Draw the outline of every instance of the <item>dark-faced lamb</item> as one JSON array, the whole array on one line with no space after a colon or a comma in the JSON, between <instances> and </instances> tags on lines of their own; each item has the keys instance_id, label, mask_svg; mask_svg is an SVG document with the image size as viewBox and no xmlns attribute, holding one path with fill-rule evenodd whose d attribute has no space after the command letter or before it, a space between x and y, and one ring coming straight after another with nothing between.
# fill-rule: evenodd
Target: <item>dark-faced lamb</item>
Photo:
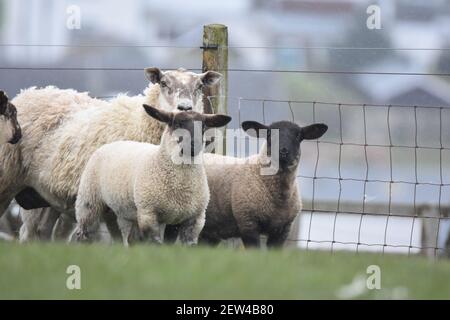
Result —
<instances>
[{"instance_id":1,"label":"dark-faced lamb","mask_svg":"<svg viewBox=\"0 0 450 320\"><path fill-rule=\"evenodd\" d=\"M205 115L194 111L174 113L144 105L146 112L155 119L167 125L162 136L160 145L127 141L116 142L102 146L93 153L82 175L76 202L77 227L72 236L73 241L90 241L95 240L102 214L109 208L116 214L124 243L126 245L136 223L140 234L156 243L161 243L160 226L167 224L180 224L180 240L186 244L196 244L204 223L205 210L209 200L209 191L204 167L201 160L204 145L203 136L206 129L224 126L232 119L225 115ZM189 134L180 136L184 132Z\"/></svg>"},{"instance_id":2,"label":"dark-faced lamb","mask_svg":"<svg viewBox=\"0 0 450 320\"><path fill-rule=\"evenodd\" d=\"M302 203L296 177L301 153L300 145L303 140L317 139L327 131L328 127L324 124L317 124L301 127L294 123L286 121L276 122L269 126L253 121L246 121L242 123L243 130L252 136L259 137L261 132L265 131L267 139L259 154L243 159L205 153L203 158L210 190L210 201L207 208L205 225L198 242L214 245L218 244L222 239L241 238L246 247L260 247L260 235L267 235L267 247L274 247L282 246L287 238L292 222L302 209ZM176 240L178 232L176 226L167 226L165 232L165 242L172 242ZM264 170L275 164L274 159L278 160L278 170L272 174L262 174ZM278 148L273 145L272 136L276 131L278 138Z\"/></svg>"}]
</instances>

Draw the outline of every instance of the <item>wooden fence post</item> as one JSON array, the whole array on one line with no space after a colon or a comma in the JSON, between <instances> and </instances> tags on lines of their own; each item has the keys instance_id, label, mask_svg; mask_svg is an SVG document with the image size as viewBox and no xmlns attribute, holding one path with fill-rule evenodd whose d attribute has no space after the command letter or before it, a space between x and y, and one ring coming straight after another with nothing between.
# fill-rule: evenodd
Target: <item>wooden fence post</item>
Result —
<instances>
[{"instance_id":1,"label":"wooden fence post","mask_svg":"<svg viewBox=\"0 0 450 320\"><path fill-rule=\"evenodd\" d=\"M216 71L221 73L223 77L218 86L211 88L205 88L204 93L204 97L205 113L220 113L227 114L228 77L228 31L226 26L221 24L204 25L203 38L203 58L202 71ZM226 141L224 138L223 149L218 151L217 153L226 154Z\"/></svg>"}]
</instances>

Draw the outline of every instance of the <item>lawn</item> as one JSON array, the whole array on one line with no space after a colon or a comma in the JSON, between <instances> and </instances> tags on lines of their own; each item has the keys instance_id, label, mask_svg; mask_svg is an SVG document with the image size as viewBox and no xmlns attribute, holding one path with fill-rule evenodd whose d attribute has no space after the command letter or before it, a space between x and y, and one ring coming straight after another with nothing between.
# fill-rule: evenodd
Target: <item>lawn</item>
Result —
<instances>
[{"instance_id":1,"label":"lawn","mask_svg":"<svg viewBox=\"0 0 450 320\"><path fill-rule=\"evenodd\" d=\"M68 246L63 244L38 244L20 245L13 243L0 243L0 299L217 299L324 299L351 298L388 299L392 298L427 299L450 299L450 261L432 262L420 257L368 254L316 252L287 249L278 251L231 249L223 247L215 248L189 248L178 246L135 246L128 249L121 246L91 245ZM368 290L365 285L367 276L366 270L369 265L379 265L381 272L381 290ZM66 288L67 270L68 265L78 265L81 270L81 290L70 290Z\"/></svg>"}]
</instances>

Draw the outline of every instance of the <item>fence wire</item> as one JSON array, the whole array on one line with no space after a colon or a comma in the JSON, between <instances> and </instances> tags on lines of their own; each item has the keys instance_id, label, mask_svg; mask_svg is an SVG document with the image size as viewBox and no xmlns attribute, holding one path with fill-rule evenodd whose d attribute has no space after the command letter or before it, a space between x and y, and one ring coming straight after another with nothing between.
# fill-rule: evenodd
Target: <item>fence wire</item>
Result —
<instances>
[{"instance_id":1,"label":"fence wire","mask_svg":"<svg viewBox=\"0 0 450 320\"><path fill-rule=\"evenodd\" d=\"M443 112L448 108L437 106L419 106L341 103L314 101L303 101L247 98L237 98L237 111L239 124L244 120L242 114L245 109L245 101L259 104L262 120L267 125L267 106L268 102L278 103L277 108L281 108L283 104L289 109L289 116L284 120L290 120L298 123L300 119L296 118L297 111L308 107L312 109L312 121L317 123L317 105L324 105L337 111L338 132L337 141L327 140L326 135L320 139L311 143L315 144L315 159L309 174L298 174L299 183L304 191L306 186L301 183L307 180L311 181L310 199L302 199L310 204L304 207L300 216L306 217L299 222L305 224L297 236L291 235L289 242L303 243L303 247L311 249L312 244L327 245L326 248L333 252L337 245L346 246L357 252L365 248L377 247L384 254L388 248L401 249L403 253L411 254L412 250L430 256L449 255L450 239L450 229L444 232L448 232L445 246L438 245L441 220L450 222L450 210L447 199L447 206L443 205L443 188L450 187L450 181L444 181L443 164L443 152L450 150L449 146L443 144ZM407 111L412 111L413 115L412 125L414 129L413 145L394 143L392 129L392 108L401 108L402 112ZM418 109L426 114L421 116L426 118L429 112L435 111L439 112L439 136L438 147L419 143L418 117ZM386 123L388 144L370 143L368 139L368 121L367 110L368 106L386 110ZM363 143L343 138L343 121L342 114L344 108L353 108L362 112L363 138ZM439 161L430 165L439 167L439 182L420 181L418 170L418 155L421 150L430 152L435 151L439 153ZM360 178L346 176L342 169L344 164L343 149L347 146L361 148L363 152L364 176ZM372 147L387 149L389 162L388 173L389 179L371 178L369 174L371 168L367 149ZM413 150L414 179L396 179L394 173L393 149L406 150ZM337 177L318 175L318 169L323 145L337 146ZM358 182L362 184L363 196L358 210L351 210L343 208L342 190L344 182ZM383 205L387 206L387 210L368 210L367 189L369 183L387 184L388 200ZM401 244L394 243L389 240L390 226L393 218L406 218L411 220L411 224L407 243ZM338 239L337 219L341 215L346 215L358 218L356 236L357 241L342 241ZM334 208L328 209L323 209L319 206L323 200L317 194L321 187L317 185L318 181L332 181L337 183L337 198ZM397 185L404 185L413 187L412 203L405 204L411 208L406 212L396 212L393 200L393 187ZM379 231L383 241L363 241L363 223L366 217L377 217L385 219L383 230ZM314 228L314 220L323 214L331 216L331 239L315 238L313 234ZM438 202L431 205L417 202L419 186L429 186L438 188ZM435 245L430 245L422 239L429 223L437 224L434 228L435 234L425 236L434 240ZM417 245L414 240L421 233L421 244ZM422 224L422 230L416 230L418 219ZM312 156L302 154L302 159ZM293 104L297 104L299 109L294 109ZM425 213L431 210L434 214ZM254 118L254 109L252 114Z\"/></svg>"},{"instance_id":2,"label":"fence wire","mask_svg":"<svg viewBox=\"0 0 450 320\"><path fill-rule=\"evenodd\" d=\"M287 240L291 243L303 243L306 249L315 249L312 244L323 245L332 252L342 246L351 246L357 253L362 248L379 247L384 254L388 248L404 249L409 255L413 250L436 256L443 253L449 255L450 241L447 237L447 246L437 246L441 222L450 220L450 210L447 204L443 205L443 188L450 187L450 183L443 180L443 152L450 150L450 145L443 144L443 112L450 109L438 106L423 106L343 103L335 102L282 100L253 98L237 98L238 122L244 121L241 112L246 101L259 103L263 122L268 123L268 116L266 112L267 104L271 102L285 104L290 112L290 120L298 123L297 110L293 105L299 105L301 109L309 105L312 109L312 119L314 123L317 119L317 105L325 105L338 112L338 138L336 142L324 138L313 142L316 154L312 170L307 174L300 173L297 177L304 190L308 187L302 182L311 181L311 199L303 199L305 203L301 216L307 216L300 223L307 222L304 231ZM229 68L229 72L284 73L309 74L325 74L391 76L438 76L449 77L450 73L390 72L363 70L303 70ZM392 135L392 116L391 112L393 108L402 108L413 111L414 145L393 143ZM428 112L434 110L439 112L439 146L419 144L418 119L417 110ZM229 46L228 49L295 50L364 51L450 51L450 48L409 48L299 47L238 46ZM368 139L367 107L379 107L387 110L386 120L388 140L388 144L370 143ZM78 48L90 47L95 48L134 48L138 49L155 48L189 49L202 50L202 46L163 45L54 44L0 44L0 47L55 47ZM361 111L363 115L363 142L344 140L343 113L344 108L353 108ZM435 165L439 167L439 182L420 181L418 177L418 155L421 150L430 152L439 151L439 160ZM110 67L72 67L50 66L0 66L0 70L55 71L137 71L141 72L143 68ZM370 177L370 165L368 149L374 147L387 149L389 157L388 179L376 179ZM414 177L411 181L394 177L393 153L396 149L413 151ZM355 147L363 150L364 173L362 178L348 177L343 169L345 160L343 156L345 147ZM369 210L366 194L370 183L386 184L388 188L387 210ZM324 145L338 147L337 173L336 177L319 174L319 164ZM404 244L396 244L389 241L389 228L394 218L408 218L412 220L409 230L409 242ZM385 222L381 234L383 241L364 241L363 223L367 217L385 217ZM362 184L363 197L359 207L353 210L347 209L343 193L345 182L354 182ZM397 185L412 186L411 210L406 213L394 208L393 189ZM342 215L357 217L356 241L339 240L338 218ZM320 206L323 201L318 194L321 189L320 182L337 183L337 196L335 208L324 208ZM322 215L331 215L331 239L317 239L314 235L313 222ZM438 188L438 201L427 208L417 200L420 186L429 186ZM421 245L415 245L416 225L418 220L422 223L422 239L429 222L437 222L436 233L428 236L434 239L431 246L422 240ZM192 71L201 71L201 68L193 68ZM112 98L110 95L98 98ZM177 69L168 67L162 69Z\"/></svg>"}]
</instances>

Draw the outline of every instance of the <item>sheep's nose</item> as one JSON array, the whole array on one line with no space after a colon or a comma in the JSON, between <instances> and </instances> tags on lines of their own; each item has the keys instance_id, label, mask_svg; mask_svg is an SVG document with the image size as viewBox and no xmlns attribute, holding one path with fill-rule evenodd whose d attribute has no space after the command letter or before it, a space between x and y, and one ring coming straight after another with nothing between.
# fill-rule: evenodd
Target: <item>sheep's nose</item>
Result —
<instances>
[{"instance_id":1,"label":"sheep's nose","mask_svg":"<svg viewBox=\"0 0 450 320\"><path fill-rule=\"evenodd\" d=\"M181 111L187 111L192 110L192 105L190 103L184 102L182 102L178 104L177 109Z\"/></svg>"},{"instance_id":2,"label":"sheep's nose","mask_svg":"<svg viewBox=\"0 0 450 320\"><path fill-rule=\"evenodd\" d=\"M280 154L282 157L286 157L288 154L288 150L287 148L284 148L280 149Z\"/></svg>"}]
</instances>

